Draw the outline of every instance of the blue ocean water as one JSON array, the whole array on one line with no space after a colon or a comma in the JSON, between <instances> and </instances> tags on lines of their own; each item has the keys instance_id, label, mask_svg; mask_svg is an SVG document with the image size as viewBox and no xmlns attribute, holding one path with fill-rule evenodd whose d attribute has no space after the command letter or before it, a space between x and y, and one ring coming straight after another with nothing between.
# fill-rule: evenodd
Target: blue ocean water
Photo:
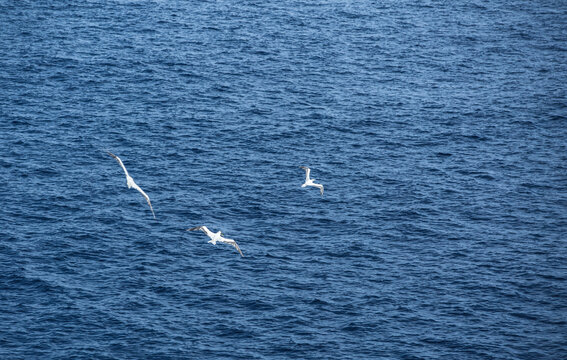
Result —
<instances>
[{"instance_id":1,"label":"blue ocean water","mask_svg":"<svg viewBox=\"0 0 567 360\"><path fill-rule=\"evenodd\" d=\"M567 11L566 1L239 1L0 1L0 359L217 359L558 359L567 357ZM203 224L238 241L245 258L228 245L208 245L206 235L184 229ZM121 157L133 178L151 198L157 221L139 192L127 189L125 175L106 149ZM312 176L326 187L323 198L315 188L301 188L305 175L300 165L311 166Z\"/></svg>"}]
</instances>

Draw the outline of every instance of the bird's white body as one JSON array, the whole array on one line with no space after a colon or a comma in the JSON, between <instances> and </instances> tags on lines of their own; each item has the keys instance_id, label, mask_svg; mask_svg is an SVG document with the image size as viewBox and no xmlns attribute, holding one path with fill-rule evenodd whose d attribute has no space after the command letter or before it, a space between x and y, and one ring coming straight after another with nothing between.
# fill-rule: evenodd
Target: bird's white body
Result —
<instances>
[{"instance_id":1,"label":"bird's white body","mask_svg":"<svg viewBox=\"0 0 567 360\"><path fill-rule=\"evenodd\" d=\"M214 245L218 242L225 243L235 247L242 257L244 256L235 240L226 238L223 237L221 231L214 233L211 231L205 226L197 226L199 227L194 227L186 230L189 231L195 231L200 230L204 232L210 239L208 242Z\"/></svg>"},{"instance_id":2,"label":"bird's white body","mask_svg":"<svg viewBox=\"0 0 567 360\"><path fill-rule=\"evenodd\" d=\"M304 169L306 172L306 178L304 184L301 185L301 187L305 187L310 186L314 187L319 188L321 195L323 195L324 189L323 185L314 183L314 181L315 179L310 178L310 168L304 166L300 166L300 168Z\"/></svg>"},{"instance_id":3,"label":"bird's white body","mask_svg":"<svg viewBox=\"0 0 567 360\"><path fill-rule=\"evenodd\" d=\"M127 185L129 189L134 187L135 188L137 187L137 183L136 185L132 177L128 175L126 175L127 179Z\"/></svg>"},{"instance_id":4,"label":"bird's white body","mask_svg":"<svg viewBox=\"0 0 567 360\"><path fill-rule=\"evenodd\" d=\"M129 174L124 165L119 157L109 152L106 152L111 156L119 163L123 170L125 174L127 181L127 185L129 189L133 188L140 192L142 195L146 200L150 207L154 219L156 218L150 200L149 196L135 183L133 179Z\"/></svg>"}]
</instances>

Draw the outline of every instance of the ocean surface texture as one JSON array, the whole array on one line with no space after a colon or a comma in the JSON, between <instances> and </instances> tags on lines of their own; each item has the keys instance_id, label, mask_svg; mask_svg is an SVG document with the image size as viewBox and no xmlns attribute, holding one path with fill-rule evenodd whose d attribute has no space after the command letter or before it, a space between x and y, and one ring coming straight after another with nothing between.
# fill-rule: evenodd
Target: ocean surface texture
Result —
<instances>
[{"instance_id":1,"label":"ocean surface texture","mask_svg":"<svg viewBox=\"0 0 567 360\"><path fill-rule=\"evenodd\" d=\"M0 359L566 359L567 353L567 7L566 1L473 0L439 1L98 1L0 1ZM202 224L239 242L244 258L226 244L211 245L204 233L184 231ZM107 150L120 156L133 179L150 196L157 220L139 192L127 188L125 174ZM312 167L311 176L326 187L323 197L316 188L301 188L305 175L300 165Z\"/></svg>"}]
</instances>

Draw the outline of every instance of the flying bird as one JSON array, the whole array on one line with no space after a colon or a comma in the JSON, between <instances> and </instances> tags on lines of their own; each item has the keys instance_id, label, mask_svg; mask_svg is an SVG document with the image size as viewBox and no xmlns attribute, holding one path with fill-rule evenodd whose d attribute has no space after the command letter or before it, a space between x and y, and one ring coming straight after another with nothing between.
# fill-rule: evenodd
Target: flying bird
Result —
<instances>
[{"instance_id":1,"label":"flying bird","mask_svg":"<svg viewBox=\"0 0 567 360\"><path fill-rule=\"evenodd\" d=\"M120 165L124 171L126 176L128 189L133 188L140 192L146 200L149 205L154 218L155 219L156 219L155 214L152 207L149 196L135 183L133 179L129 174L124 165L119 157L107 151L107 153L115 159Z\"/></svg>"},{"instance_id":2,"label":"flying bird","mask_svg":"<svg viewBox=\"0 0 567 360\"><path fill-rule=\"evenodd\" d=\"M323 185L314 183L314 180L316 179L311 179L310 176L310 168L305 166L300 166L300 168L304 169L306 173L306 178L305 183L300 186L302 187L311 186L319 188L321 195L323 195L324 189Z\"/></svg>"},{"instance_id":3,"label":"flying bird","mask_svg":"<svg viewBox=\"0 0 567 360\"><path fill-rule=\"evenodd\" d=\"M222 237L222 235L221 231L214 233L211 231L205 226L197 226L199 227L194 227L186 230L189 231L196 231L200 230L204 232L211 240L207 241L210 243L216 246L216 242L220 242L228 244L234 246L243 258L244 256L235 240Z\"/></svg>"}]
</instances>

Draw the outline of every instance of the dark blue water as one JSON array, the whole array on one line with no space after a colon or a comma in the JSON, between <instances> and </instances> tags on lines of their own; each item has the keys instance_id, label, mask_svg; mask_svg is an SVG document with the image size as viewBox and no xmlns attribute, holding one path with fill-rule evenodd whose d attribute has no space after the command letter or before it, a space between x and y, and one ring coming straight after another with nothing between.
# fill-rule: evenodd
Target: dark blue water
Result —
<instances>
[{"instance_id":1,"label":"dark blue water","mask_svg":"<svg viewBox=\"0 0 567 360\"><path fill-rule=\"evenodd\" d=\"M208 358L273 359L561 359L567 355L567 6L566 1L201 1L0 1L0 359L185 359ZM206 235L183 230L202 224L237 240L245 257L227 245L208 245ZM119 154L134 179L151 197L157 221L138 192L127 189L123 172L105 150ZM313 177L326 186L323 198L315 188L300 188L305 176L299 165L311 166Z\"/></svg>"}]
</instances>

